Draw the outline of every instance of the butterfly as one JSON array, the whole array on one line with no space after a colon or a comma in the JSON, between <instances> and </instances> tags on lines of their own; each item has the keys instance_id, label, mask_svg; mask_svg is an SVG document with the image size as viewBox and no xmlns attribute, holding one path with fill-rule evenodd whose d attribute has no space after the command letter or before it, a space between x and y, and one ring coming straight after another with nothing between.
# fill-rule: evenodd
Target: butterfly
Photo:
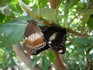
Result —
<instances>
[{"instance_id":1,"label":"butterfly","mask_svg":"<svg viewBox=\"0 0 93 70\"><path fill-rule=\"evenodd\" d=\"M60 53L60 54L64 54L66 50L65 46L66 36L66 29L64 29L54 26L37 26L35 21L33 20L29 20L28 23L29 23L26 28L24 34L24 46L26 47L24 47L27 53L33 55L39 54L41 52L50 48L51 48L56 51Z\"/></svg>"}]
</instances>

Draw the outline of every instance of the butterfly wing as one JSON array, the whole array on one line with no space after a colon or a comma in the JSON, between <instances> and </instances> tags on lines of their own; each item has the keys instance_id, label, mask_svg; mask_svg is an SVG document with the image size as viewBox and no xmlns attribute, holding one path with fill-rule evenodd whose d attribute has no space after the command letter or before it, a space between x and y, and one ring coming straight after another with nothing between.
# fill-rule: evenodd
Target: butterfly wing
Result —
<instances>
[{"instance_id":1,"label":"butterfly wing","mask_svg":"<svg viewBox=\"0 0 93 70\"><path fill-rule=\"evenodd\" d=\"M58 52L63 54L64 52L65 54L66 49L65 45L66 37L66 29L62 29L57 27L50 26L52 27L41 27L42 31L43 29L44 37L49 46L54 50Z\"/></svg>"},{"instance_id":2,"label":"butterfly wing","mask_svg":"<svg viewBox=\"0 0 93 70\"><path fill-rule=\"evenodd\" d=\"M65 53L66 49L65 47L66 36L61 33L57 32L56 35L54 35L55 33L49 38L49 42L48 43L49 43L50 47L52 47L52 49L54 49L56 51L62 54ZM54 36L53 36L54 35Z\"/></svg>"},{"instance_id":3,"label":"butterfly wing","mask_svg":"<svg viewBox=\"0 0 93 70\"><path fill-rule=\"evenodd\" d=\"M24 34L24 43L27 48L28 46L30 50L33 49L34 51L38 49L43 48L46 44L44 39L43 34L38 26L34 25L37 23L33 20L30 20L29 23L26 28Z\"/></svg>"}]
</instances>

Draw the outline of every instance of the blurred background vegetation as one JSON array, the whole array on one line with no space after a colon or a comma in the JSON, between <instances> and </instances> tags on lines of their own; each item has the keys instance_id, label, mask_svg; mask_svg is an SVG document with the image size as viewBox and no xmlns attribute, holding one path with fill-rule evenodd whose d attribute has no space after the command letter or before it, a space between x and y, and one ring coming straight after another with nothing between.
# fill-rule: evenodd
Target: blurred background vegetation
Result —
<instances>
[{"instance_id":1,"label":"blurred background vegetation","mask_svg":"<svg viewBox=\"0 0 93 70\"><path fill-rule=\"evenodd\" d=\"M73 33L71 34L70 33L67 33L66 49L68 50L66 52L64 55L61 56L64 58L64 62L66 63L68 70L93 70L93 0L61 0L60 5L59 2L58 2L58 5L57 8L54 7L52 6L50 9L51 4L49 7L49 2L50 0L23 0L23 1L30 9L30 11L40 16L40 17L43 17L44 19L55 22L57 24L61 26L66 28L69 28L85 36L86 35L89 35L85 37L80 37L80 36L75 35ZM25 11L23 11L18 2L18 0L0 0L0 68L1 70L5 70L8 69L9 67L13 67L16 66L19 70L23 70L25 68L25 70L27 70L27 67L23 63L22 61L20 61L20 59L15 55L15 53L13 52L12 47L13 44L18 43L20 42L22 46L23 33L24 34L24 31L27 24L26 20L28 20L28 19L34 19L31 16L28 16L28 14ZM48 70L48 68L51 64L53 67L55 67L53 66L53 61L55 61L55 56L54 56L54 53L50 49L43 52L36 56L32 56L31 59L33 60L32 66L33 65L33 67L36 65L39 64L39 65L42 68L42 70ZM55 0L52 3L55 3ZM56 1L60 1L60 0L56 0Z\"/></svg>"}]
</instances>

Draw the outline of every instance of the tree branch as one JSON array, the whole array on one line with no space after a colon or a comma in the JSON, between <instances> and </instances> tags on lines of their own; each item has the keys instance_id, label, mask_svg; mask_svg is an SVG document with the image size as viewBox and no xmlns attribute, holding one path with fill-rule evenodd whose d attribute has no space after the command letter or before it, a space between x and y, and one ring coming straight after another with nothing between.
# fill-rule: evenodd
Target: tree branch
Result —
<instances>
[{"instance_id":1,"label":"tree branch","mask_svg":"<svg viewBox=\"0 0 93 70\"><path fill-rule=\"evenodd\" d=\"M20 45L21 44L14 44L13 46L13 50L15 53L25 64L26 65L31 69L29 70L42 70L40 68L36 66L37 67L32 68L32 63L31 65L32 61L31 58L25 54L24 50L23 49Z\"/></svg>"},{"instance_id":2,"label":"tree branch","mask_svg":"<svg viewBox=\"0 0 93 70\"><path fill-rule=\"evenodd\" d=\"M69 28L66 28L67 32L76 36L86 38L86 37L90 37L90 36L86 34L82 34L75 31Z\"/></svg>"},{"instance_id":3,"label":"tree branch","mask_svg":"<svg viewBox=\"0 0 93 70\"><path fill-rule=\"evenodd\" d=\"M54 64L56 68L56 70L67 70L67 68L63 60L63 59L59 53L55 51L52 51L55 53L56 59L54 63Z\"/></svg>"},{"instance_id":4,"label":"tree branch","mask_svg":"<svg viewBox=\"0 0 93 70\"><path fill-rule=\"evenodd\" d=\"M29 8L28 10L28 6L27 8L26 4L23 3L22 0L18 0L21 7L27 14L28 12L28 16L29 15L35 19L40 20L42 24L48 25L49 27L49 25L58 26L60 27L60 26L51 21L47 21L47 20L41 17L40 17L37 15L31 12ZM66 28L68 33L72 34L76 36L83 37L88 37L90 36L86 34L86 35L81 34L69 28ZM61 27L61 28L62 28L63 27Z\"/></svg>"}]
</instances>

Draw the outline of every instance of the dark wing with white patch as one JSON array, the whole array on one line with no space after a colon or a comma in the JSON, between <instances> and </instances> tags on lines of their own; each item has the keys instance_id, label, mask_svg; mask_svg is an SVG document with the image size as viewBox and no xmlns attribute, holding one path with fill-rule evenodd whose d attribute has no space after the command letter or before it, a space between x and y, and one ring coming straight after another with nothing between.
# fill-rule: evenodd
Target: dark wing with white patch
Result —
<instances>
[{"instance_id":1,"label":"dark wing with white patch","mask_svg":"<svg viewBox=\"0 0 93 70\"><path fill-rule=\"evenodd\" d=\"M53 26L49 27L41 27L42 31L43 29L44 37L48 45L54 50L60 53L64 54L66 50L65 44L66 38L66 29L62 29L58 27L54 27Z\"/></svg>"}]
</instances>

